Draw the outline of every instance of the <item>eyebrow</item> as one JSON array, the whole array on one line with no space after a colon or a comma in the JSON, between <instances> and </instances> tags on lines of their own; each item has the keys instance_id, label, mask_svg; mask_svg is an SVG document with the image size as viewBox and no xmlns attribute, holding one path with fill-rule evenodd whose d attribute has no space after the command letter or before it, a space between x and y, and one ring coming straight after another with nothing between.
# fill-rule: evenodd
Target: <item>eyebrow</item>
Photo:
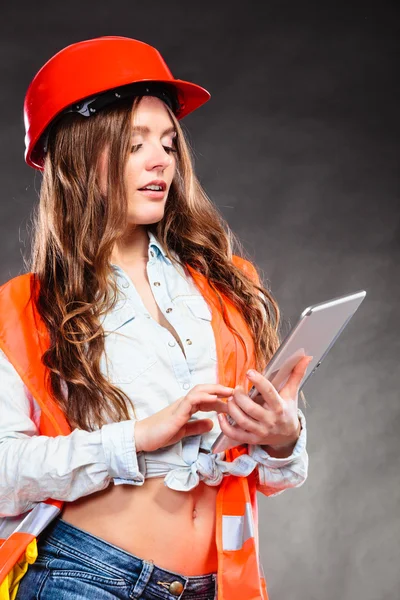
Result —
<instances>
[{"instance_id":1,"label":"eyebrow","mask_svg":"<svg viewBox=\"0 0 400 600\"><path fill-rule=\"evenodd\" d=\"M145 126L134 126L132 129L132 136L139 133L143 134L147 134L151 132L150 131L149 127ZM167 128L162 134L162 137L169 134L173 133L176 134L176 130L174 126Z\"/></svg>"}]
</instances>

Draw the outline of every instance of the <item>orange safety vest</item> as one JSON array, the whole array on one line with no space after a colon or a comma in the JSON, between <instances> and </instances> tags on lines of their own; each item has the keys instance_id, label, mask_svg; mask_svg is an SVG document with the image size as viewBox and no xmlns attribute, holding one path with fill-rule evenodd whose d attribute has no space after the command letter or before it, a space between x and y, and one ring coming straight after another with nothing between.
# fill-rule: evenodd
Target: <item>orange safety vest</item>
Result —
<instances>
[{"instance_id":1,"label":"orange safety vest","mask_svg":"<svg viewBox=\"0 0 400 600\"><path fill-rule=\"evenodd\" d=\"M257 504L257 476L254 470L248 477L227 476L223 478L216 500L216 542L218 554L218 600L269 600L259 556ZM32 274L24 274L13 279L0 287L0 346L41 408L40 434L48 436L69 435L71 429L61 409L50 395L46 382L47 370L40 360L49 343L48 333L31 300L34 280ZM241 384L248 392L250 385L245 376L247 369L255 366L254 345L248 327L237 308L225 297L225 306L229 322L241 335L245 341L247 361L242 343L229 329L224 322L215 293L204 276L187 265L196 285L211 308L212 316L211 322L216 342L219 383L231 387ZM13 517L7 518L5 539L0 539L0 585L24 554L28 546L36 537L61 511L63 502L49 499L39 503L28 513L20 517ZM253 264L235 255L233 262L258 284L258 277ZM247 452L247 445L241 445L227 451L225 460L232 461L238 456Z\"/></svg>"}]
</instances>

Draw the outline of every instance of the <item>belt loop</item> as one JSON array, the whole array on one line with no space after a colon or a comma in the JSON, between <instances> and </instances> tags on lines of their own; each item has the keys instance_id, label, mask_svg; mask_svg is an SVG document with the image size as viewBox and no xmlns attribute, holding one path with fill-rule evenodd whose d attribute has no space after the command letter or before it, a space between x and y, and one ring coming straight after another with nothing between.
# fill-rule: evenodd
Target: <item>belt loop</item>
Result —
<instances>
[{"instance_id":1,"label":"belt loop","mask_svg":"<svg viewBox=\"0 0 400 600\"><path fill-rule=\"evenodd\" d=\"M217 600L218 596L218 573L214 573L212 574L214 585L215 583L215 592L214 599L212 600Z\"/></svg>"},{"instance_id":2,"label":"belt loop","mask_svg":"<svg viewBox=\"0 0 400 600\"><path fill-rule=\"evenodd\" d=\"M142 569L134 588L128 597L132 599L140 598L151 577L154 567L153 561L149 561L143 560L143 564Z\"/></svg>"}]
</instances>

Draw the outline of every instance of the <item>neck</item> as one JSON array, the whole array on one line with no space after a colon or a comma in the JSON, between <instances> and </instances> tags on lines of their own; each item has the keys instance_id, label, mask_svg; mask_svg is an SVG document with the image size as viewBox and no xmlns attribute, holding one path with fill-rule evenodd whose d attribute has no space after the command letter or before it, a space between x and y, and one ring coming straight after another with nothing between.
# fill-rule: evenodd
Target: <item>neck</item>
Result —
<instances>
[{"instance_id":1,"label":"neck","mask_svg":"<svg viewBox=\"0 0 400 600\"><path fill-rule=\"evenodd\" d=\"M136 226L135 229L128 232L115 244L111 257L111 262L124 268L131 268L148 260L148 251L149 239L147 229L143 226Z\"/></svg>"}]
</instances>

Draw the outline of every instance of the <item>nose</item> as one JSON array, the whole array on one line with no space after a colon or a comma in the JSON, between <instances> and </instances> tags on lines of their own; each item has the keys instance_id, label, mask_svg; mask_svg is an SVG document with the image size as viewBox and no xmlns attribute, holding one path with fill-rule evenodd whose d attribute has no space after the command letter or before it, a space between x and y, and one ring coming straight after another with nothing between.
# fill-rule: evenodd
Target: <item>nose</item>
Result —
<instances>
[{"instance_id":1,"label":"nose","mask_svg":"<svg viewBox=\"0 0 400 600\"><path fill-rule=\"evenodd\" d=\"M163 171L172 164L172 157L167 153L162 145L154 145L152 148L146 163L146 168L150 171L155 170L159 170Z\"/></svg>"}]
</instances>

